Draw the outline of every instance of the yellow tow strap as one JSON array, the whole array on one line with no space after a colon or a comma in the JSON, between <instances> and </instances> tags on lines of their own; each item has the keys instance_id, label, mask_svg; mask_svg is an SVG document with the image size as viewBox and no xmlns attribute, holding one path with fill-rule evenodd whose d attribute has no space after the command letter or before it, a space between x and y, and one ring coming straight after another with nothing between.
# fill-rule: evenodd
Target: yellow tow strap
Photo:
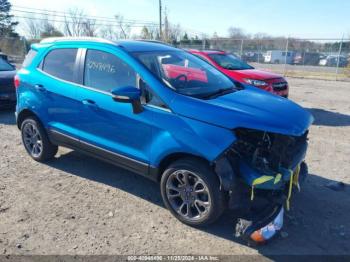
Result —
<instances>
[{"instance_id":1,"label":"yellow tow strap","mask_svg":"<svg viewBox=\"0 0 350 262\"><path fill-rule=\"evenodd\" d=\"M275 178L274 183L275 184L277 184L279 181L280 183L280 181L282 177L283 176L279 173L278 173Z\"/></svg>"},{"instance_id":2,"label":"yellow tow strap","mask_svg":"<svg viewBox=\"0 0 350 262\"><path fill-rule=\"evenodd\" d=\"M293 179L293 172L294 171L290 170L291 173L289 187L288 194L286 202L286 208L288 212L290 208L290 200L292 191Z\"/></svg>"},{"instance_id":3,"label":"yellow tow strap","mask_svg":"<svg viewBox=\"0 0 350 262\"><path fill-rule=\"evenodd\" d=\"M300 165L298 165L295 170L294 172L293 179L293 184L297 187L299 192L300 192L299 178L300 170Z\"/></svg>"},{"instance_id":4,"label":"yellow tow strap","mask_svg":"<svg viewBox=\"0 0 350 262\"><path fill-rule=\"evenodd\" d=\"M290 206L290 200L292 192L292 188L293 184L297 187L299 192L300 192L299 178L300 170L300 163L296 168L294 172L291 170L290 169L291 174L289 186L288 196L286 202L286 207L289 212Z\"/></svg>"},{"instance_id":5,"label":"yellow tow strap","mask_svg":"<svg viewBox=\"0 0 350 262\"><path fill-rule=\"evenodd\" d=\"M296 171L289 170L291 174L290 177L289 187L288 191L288 195L286 201L286 208L289 212L290 206L290 199L291 197L293 184L297 187L300 192L299 177L300 169L300 165L298 165L295 170ZM257 185L262 184L271 180L274 180L274 184L276 184L281 181L282 176L279 172L275 177L273 176L262 176L253 180L252 186L251 189L251 202L254 198L254 187Z\"/></svg>"},{"instance_id":6,"label":"yellow tow strap","mask_svg":"<svg viewBox=\"0 0 350 262\"><path fill-rule=\"evenodd\" d=\"M254 198L254 186L260 184L262 184L268 181L275 179L275 177L273 176L262 176L260 177L255 179L252 184L251 193L251 200L255 199Z\"/></svg>"}]
</instances>

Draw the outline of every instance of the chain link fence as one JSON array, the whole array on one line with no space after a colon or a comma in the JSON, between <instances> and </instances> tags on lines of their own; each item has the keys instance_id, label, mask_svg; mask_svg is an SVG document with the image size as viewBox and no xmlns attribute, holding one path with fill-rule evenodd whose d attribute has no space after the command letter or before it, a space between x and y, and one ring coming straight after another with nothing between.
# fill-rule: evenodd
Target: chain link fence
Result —
<instances>
[{"instance_id":1,"label":"chain link fence","mask_svg":"<svg viewBox=\"0 0 350 262\"><path fill-rule=\"evenodd\" d=\"M179 47L186 48L204 50L202 49L219 50L231 53L258 69L274 72L285 76L329 80L350 81L350 39L304 39L284 38L262 39L241 39L215 38L202 41L201 45L198 44L194 45L190 43L184 44L180 43Z\"/></svg>"},{"instance_id":2,"label":"chain link fence","mask_svg":"<svg viewBox=\"0 0 350 262\"><path fill-rule=\"evenodd\" d=\"M350 81L350 39L304 39L284 38L262 39L241 39L213 38L202 40L190 40L185 43L180 41L176 46L182 48L204 50L212 49L215 50L222 50L233 54L258 69L274 72L285 76L329 80ZM0 37L0 45L1 53L7 55L10 62L20 66L32 42L22 38L12 38ZM35 40L36 43L41 40Z\"/></svg>"}]
</instances>

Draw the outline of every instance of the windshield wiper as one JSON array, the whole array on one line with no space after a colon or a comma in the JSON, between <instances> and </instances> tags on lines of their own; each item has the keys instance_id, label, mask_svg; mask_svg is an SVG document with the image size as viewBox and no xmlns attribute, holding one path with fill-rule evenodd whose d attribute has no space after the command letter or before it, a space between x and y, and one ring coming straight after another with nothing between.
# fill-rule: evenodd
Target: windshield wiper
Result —
<instances>
[{"instance_id":1,"label":"windshield wiper","mask_svg":"<svg viewBox=\"0 0 350 262\"><path fill-rule=\"evenodd\" d=\"M216 90L216 91L204 96L201 97L205 99L215 98L219 96L227 94L232 92L236 89L232 88L224 88L220 89Z\"/></svg>"}]
</instances>

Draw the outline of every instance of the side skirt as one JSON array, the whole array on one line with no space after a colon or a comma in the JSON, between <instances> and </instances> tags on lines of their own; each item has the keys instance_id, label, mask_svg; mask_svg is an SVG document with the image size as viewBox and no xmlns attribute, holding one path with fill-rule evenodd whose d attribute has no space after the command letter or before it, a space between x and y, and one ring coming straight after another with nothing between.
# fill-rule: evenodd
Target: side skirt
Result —
<instances>
[{"instance_id":1,"label":"side skirt","mask_svg":"<svg viewBox=\"0 0 350 262\"><path fill-rule=\"evenodd\" d=\"M156 167L152 167L148 164L128 157L111 151L91 144L70 136L62 133L56 130L48 129L48 134L50 141L54 144L61 146L67 147L85 154L103 161L110 163L114 165L128 170L146 177L154 181L158 181L157 176Z\"/></svg>"}]
</instances>

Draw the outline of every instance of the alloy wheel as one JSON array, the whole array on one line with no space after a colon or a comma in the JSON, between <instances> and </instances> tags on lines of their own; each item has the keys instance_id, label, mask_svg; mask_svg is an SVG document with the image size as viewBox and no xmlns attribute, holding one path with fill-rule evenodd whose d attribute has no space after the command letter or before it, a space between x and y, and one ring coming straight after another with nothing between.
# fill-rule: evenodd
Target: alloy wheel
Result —
<instances>
[{"instance_id":1,"label":"alloy wheel","mask_svg":"<svg viewBox=\"0 0 350 262\"><path fill-rule=\"evenodd\" d=\"M187 220L194 221L199 220L206 216L209 212L211 208L211 200L208 188L204 181L200 177L194 173L190 171L186 170L178 170L169 175L166 184L166 195L169 202L172 208L182 217Z\"/></svg>"},{"instance_id":2,"label":"alloy wheel","mask_svg":"<svg viewBox=\"0 0 350 262\"><path fill-rule=\"evenodd\" d=\"M34 124L30 123L26 123L24 127L23 128L23 138L24 144L28 152L34 157L39 157L42 151L43 147L42 139L41 137L38 129Z\"/></svg>"}]
</instances>

